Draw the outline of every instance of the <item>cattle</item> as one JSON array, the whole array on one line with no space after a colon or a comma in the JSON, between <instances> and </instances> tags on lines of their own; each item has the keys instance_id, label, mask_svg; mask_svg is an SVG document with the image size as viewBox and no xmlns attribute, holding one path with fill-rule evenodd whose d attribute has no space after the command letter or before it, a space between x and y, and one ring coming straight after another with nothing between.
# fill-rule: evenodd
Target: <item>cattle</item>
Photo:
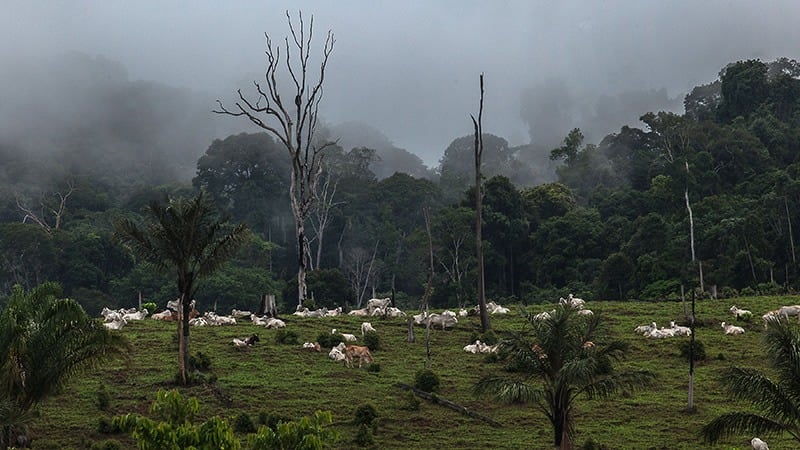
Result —
<instances>
[{"instance_id":1,"label":"cattle","mask_svg":"<svg viewBox=\"0 0 800 450\"><path fill-rule=\"evenodd\" d=\"M362 323L361 328L362 336L363 336L368 332L370 331L375 332L376 330L371 324L370 322L366 322Z\"/></svg>"},{"instance_id":2,"label":"cattle","mask_svg":"<svg viewBox=\"0 0 800 450\"><path fill-rule=\"evenodd\" d=\"M359 363L358 367L360 368L364 362L369 363L375 362L371 354L368 347L364 346L351 345L347 345L344 350L345 360L347 367L353 367L353 361L357 358Z\"/></svg>"},{"instance_id":3,"label":"cattle","mask_svg":"<svg viewBox=\"0 0 800 450\"><path fill-rule=\"evenodd\" d=\"M233 342L234 347L239 348L244 348L253 346L255 343L261 341L257 334L254 334L249 337L240 339L241 338L233 338L232 342Z\"/></svg>"}]
</instances>

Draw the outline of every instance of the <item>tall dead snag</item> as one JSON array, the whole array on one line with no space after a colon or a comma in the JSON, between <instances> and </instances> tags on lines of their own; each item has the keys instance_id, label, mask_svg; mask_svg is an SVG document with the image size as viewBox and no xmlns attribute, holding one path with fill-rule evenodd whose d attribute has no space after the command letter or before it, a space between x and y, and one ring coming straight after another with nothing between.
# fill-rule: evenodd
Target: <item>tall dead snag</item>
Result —
<instances>
[{"instance_id":1,"label":"tall dead snag","mask_svg":"<svg viewBox=\"0 0 800 450\"><path fill-rule=\"evenodd\" d=\"M484 82L483 73L480 76L480 103L478 119L476 120L474 116L470 114L474 127L475 140L474 144L475 166L475 188L476 210L476 250L478 275L477 288L482 331L485 332L492 328L491 326L486 305L484 274L484 267L482 243L482 199L483 195L481 179L481 161L483 149L482 128L482 118L484 98Z\"/></svg>"},{"instance_id":2,"label":"tall dead snag","mask_svg":"<svg viewBox=\"0 0 800 450\"><path fill-rule=\"evenodd\" d=\"M23 204L18 196L16 198L16 204L19 209L24 212L23 223L30 219L36 223L45 230L48 234L52 234L53 230L57 230L61 228L62 223L65 212L67 200L76 189L72 181L68 179L67 183L68 189L66 193L56 192L53 194L58 200L58 206L53 206L52 202L46 202L44 199L40 200L41 212L38 214ZM54 217L54 224L51 226L46 218L48 213Z\"/></svg>"},{"instance_id":3,"label":"tall dead snag","mask_svg":"<svg viewBox=\"0 0 800 450\"><path fill-rule=\"evenodd\" d=\"M313 30L313 15L307 30L301 12L299 16L299 30L293 25L291 16L286 12L290 33L285 39L285 59L281 60L281 45L273 45L269 35L265 33L267 65L265 76L265 87L255 80L254 85L257 95L254 101L246 98L240 88L237 92L239 99L232 110L227 109L221 101L217 100L219 108L214 113L246 117L254 124L272 134L286 147L292 166L290 177L290 201L295 223L298 264L298 305L302 305L307 296L306 273L310 251L304 225L314 203L317 186L322 170L322 151L334 143L330 142L319 144L314 139L318 118L319 105L323 96L323 85L326 66L335 42L332 31L328 31L319 68L319 76L316 82L309 81L309 63ZM283 64L292 82L287 92L293 95L288 104L283 100L277 79ZM291 50L298 52L292 56Z\"/></svg>"}]
</instances>

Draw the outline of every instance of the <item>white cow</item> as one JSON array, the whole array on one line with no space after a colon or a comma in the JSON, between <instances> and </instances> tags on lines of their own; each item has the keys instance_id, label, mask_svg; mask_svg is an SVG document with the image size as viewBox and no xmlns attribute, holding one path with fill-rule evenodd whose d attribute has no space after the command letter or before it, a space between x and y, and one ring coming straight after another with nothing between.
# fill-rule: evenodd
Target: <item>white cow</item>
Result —
<instances>
[{"instance_id":1,"label":"white cow","mask_svg":"<svg viewBox=\"0 0 800 450\"><path fill-rule=\"evenodd\" d=\"M376 332L376 329L372 326L370 322L365 322L361 324L361 328L362 336L364 336L368 331Z\"/></svg>"}]
</instances>

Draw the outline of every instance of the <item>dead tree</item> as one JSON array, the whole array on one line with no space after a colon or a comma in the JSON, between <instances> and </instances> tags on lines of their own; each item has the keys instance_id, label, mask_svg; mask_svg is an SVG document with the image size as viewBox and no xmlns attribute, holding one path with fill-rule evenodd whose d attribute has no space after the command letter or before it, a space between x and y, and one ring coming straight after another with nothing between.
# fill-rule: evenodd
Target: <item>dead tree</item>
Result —
<instances>
[{"instance_id":1,"label":"dead tree","mask_svg":"<svg viewBox=\"0 0 800 450\"><path fill-rule=\"evenodd\" d=\"M290 177L290 201L295 223L297 253L298 257L298 305L302 305L307 296L306 273L309 255L309 245L304 226L314 203L317 186L322 170L322 151L333 142L317 143L314 136L318 123L319 105L322 99L325 70L335 42L332 31L328 31L319 68L319 76L316 82L309 80L311 48L313 32L313 15L307 30L301 12L299 16L299 30L293 25L291 16L286 12L291 36L284 37L285 59L281 58L281 45L273 45L269 35L265 33L267 65L265 76L265 86L254 80L254 86L257 94L254 101L245 97L240 88L237 92L239 100L235 102L235 108L228 110L219 99L216 113L247 118L254 124L272 134L286 147L292 166ZM278 82L278 74L284 65L291 81L291 96L289 102L283 100ZM297 52L293 57L292 50Z\"/></svg>"},{"instance_id":2,"label":"dead tree","mask_svg":"<svg viewBox=\"0 0 800 450\"><path fill-rule=\"evenodd\" d=\"M475 171L476 232L476 250L478 278L477 286L478 300L481 322L482 331L485 332L492 328L486 306L483 253L482 240L482 200L483 194L481 184L481 161L483 149L482 126L482 118L484 98L484 82L483 73L480 76L480 104L478 117L477 121L474 116L470 114L474 127L475 143L474 141Z\"/></svg>"},{"instance_id":3,"label":"dead tree","mask_svg":"<svg viewBox=\"0 0 800 450\"><path fill-rule=\"evenodd\" d=\"M315 193L315 200L309 222L315 235L309 240L309 247L312 242L316 242L316 253L315 258L309 256L310 270L319 269L321 262L323 246L323 239L325 231L329 223L332 209L337 206L345 202L334 202L338 183L336 180L332 182L330 173L328 174Z\"/></svg>"},{"instance_id":4,"label":"dead tree","mask_svg":"<svg viewBox=\"0 0 800 450\"><path fill-rule=\"evenodd\" d=\"M67 182L68 189L66 193L58 192L52 193L57 200L57 206L54 206L50 203L45 201L44 199L40 200L40 213L36 213L21 202L18 196L16 198L16 204L19 209L24 212L23 223L30 219L36 223L45 230L48 234L52 234L52 230L57 230L61 227L66 208L66 204L68 199L75 190L73 182L71 180ZM53 216L53 225L51 226L47 218L48 213Z\"/></svg>"}]
</instances>

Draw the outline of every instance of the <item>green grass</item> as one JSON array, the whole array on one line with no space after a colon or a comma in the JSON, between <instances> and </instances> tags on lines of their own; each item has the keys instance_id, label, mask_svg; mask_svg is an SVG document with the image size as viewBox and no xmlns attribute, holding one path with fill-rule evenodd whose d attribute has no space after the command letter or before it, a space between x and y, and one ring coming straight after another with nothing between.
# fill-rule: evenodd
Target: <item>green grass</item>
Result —
<instances>
[{"instance_id":1,"label":"green grass","mask_svg":"<svg viewBox=\"0 0 800 450\"><path fill-rule=\"evenodd\" d=\"M479 318L461 318L454 330L431 332L432 368L442 380L439 395L488 416L503 424L500 429L422 399L418 410L409 410L407 392L393 386L398 382L413 384L415 373L426 366L425 328L415 328L416 343L407 343L406 320L369 318L380 336L383 349L373 353L380 372L349 368L328 358L326 349L321 353L301 349L299 345L278 345L274 338L276 331L243 323L233 326L192 328L189 350L210 355L219 390L204 385L180 389L185 394L199 399L202 420L215 414L231 421L244 411L256 422L260 412L298 418L319 409L330 410L342 438L337 448L359 448L353 441L359 429L349 424L357 407L367 402L379 413L375 449L423 449L550 448L551 430L544 416L531 405L508 405L473 397L472 386L483 375L502 372L502 364L487 362L485 355L471 355L461 349L479 329ZM704 343L708 359L695 365L695 412L687 413L688 364L680 358L679 344L689 337L652 340L633 333L634 327L654 321L665 327L670 320L683 321L682 303L610 302L588 302L587 307L604 317L610 336L630 343L629 356L621 365L658 372L657 385L648 390L607 400L580 400L576 418L576 443L578 448L589 439L613 449L719 449L746 448L752 435L735 438L714 446L705 446L699 436L700 427L723 412L748 409L748 405L731 400L717 381L721 372L732 365L765 369L760 315L781 305L800 303L798 297L753 297L731 300L697 301L697 339ZM46 401L29 427L32 439L58 442L62 448L88 448L92 442L113 438L128 448L135 448L128 436L98 433L99 419L132 412L145 414L158 389L172 389L177 368L176 324L149 320L130 324L120 332L131 339L134 349L129 366L117 362L74 378L61 394ZM297 332L300 342L316 340L319 333L329 333L331 328L359 335L362 318L346 316L317 319L286 316L287 328ZM513 314L492 316L494 330L520 330L523 318ZM262 340L255 347L239 350L230 345L232 337L244 337L257 332ZM727 312L732 303L755 312L751 323L738 322ZM725 336L719 324L724 321L743 326L748 331L742 336ZM97 407L97 393L103 383L111 398L104 412ZM796 443L784 438L767 439L772 448L794 448ZM534 312L552 309L552 305L535 305L528 308Z\"/></svg>"}]
</instances>

